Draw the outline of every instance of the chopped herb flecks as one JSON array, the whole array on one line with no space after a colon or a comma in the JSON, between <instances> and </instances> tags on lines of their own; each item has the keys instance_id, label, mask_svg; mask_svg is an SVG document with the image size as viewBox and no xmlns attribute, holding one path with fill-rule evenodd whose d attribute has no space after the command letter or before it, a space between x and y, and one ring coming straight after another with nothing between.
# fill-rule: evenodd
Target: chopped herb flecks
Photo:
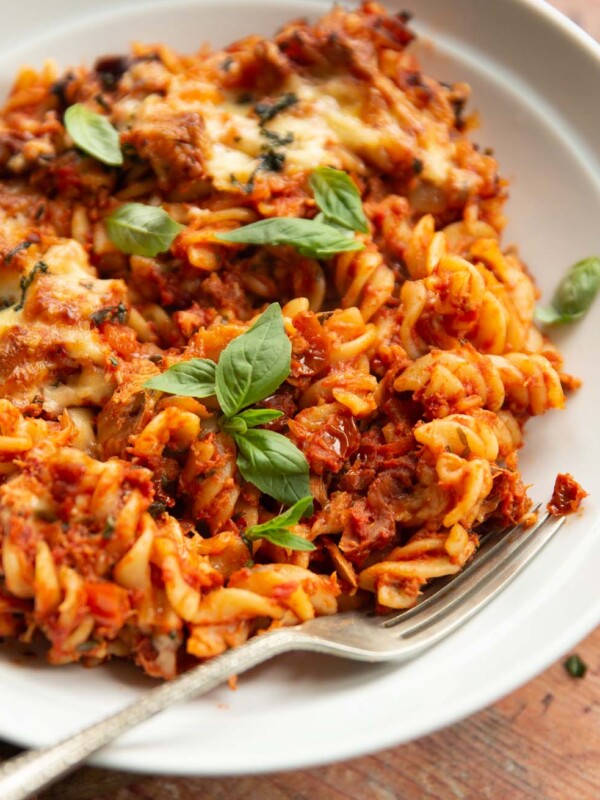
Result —
<instances>
[{"instance_id":1,"label":"chopped herb flecks","mask_svg":"<svg viewBox=\"0 0 600 800\"><path fill-rule=\"evenodd\" d=\"M262 170L276 172L281 172L285 161L285 154L277 151L269 147L259 158L259 162L257 170Z\"/></svg>"},{"instance_id":2,"label":"chopped herb flecks","mask_svg":"<svg viewBox=\"0 0 600 800\"><path fill-rule=\"evenodd\" d=\"M583 678L587 671L588 667L576 653L567 659L564 663L564 666L567 672L574 678Z\"/></svg>"},{"instance_id":3,"label":"chopped herb flecks","mask_svg":"<svg viewBox=\"0 0 600 800\"><path fill-rule=\"evenodd\" d=\"M158 501L154 501L148 508L148 513L155 519L161 516L165 512L167 507L165 503Z\"/></svg>"},{"instance_id":4,"label":"chopped herb flecks","mask_svg":"<svg viewBox=\"0 0 600 800\"><path fill-rule=\"evenodd\" d=\"M27 249L34 243L30 241L26 240L17 245L7 253L4 257L4 261L6 265L10 264L14 256L18 254L18 253Z\"/></svg>"},{"instance_id":5,"label":"chopped herb flecks","mask_svg":"<svg viewBox=\"0 0 600 800\"><path fill-rule=\"evenodd\" d=\"M254 104L254 110L263 126L281 112L296 104L299 100L295 94L290 92L283 95L272 103L262 102Z\"/></svg>"},{"instance_id":6,"label":"chopped herb flecks","mask_svg":"<svg viewBox=\"0 0 600 800\"><path fill-rule=\"evenodd\" d=\"M263 128L261 132L267 139L275 145L280 146L285 146L289 144L293 143L294 139L293 133L289 132L284 135L281 135L273 131Z\"/></svg>"},{"instance_id":7,"label":"chopped herb flecks","mask_svg":"<svg viewBox=\"0 0 600 800\"><path fill-rule=\"evenodd\" d=\"M97 327L108 321L112 322L116 321L120 324L125 324L127 317L127 307L122 303L117 304L119 305L105 307L91 314L90 319L93 324Z\"/></svg>"},{"instance_id":8,"label":"chopped herb flecks","mask_svg":"<svg viewBox=\"0 0 600 800\"><path fill-rule=\"evenodd\" d=\"M21 297L19 302L15 307L16 311L21 310L24 306L26 294L27 291L33 282L36 276L41 273L46 273L48 270L48 265L42 260L36 263L28 275L21 277L20 281Z\"/></svg>"},{"instance_id":9,"label":"chopped herb flecks","mask_svg":"<svg viewBox=\"0 0 600 800\"><path fill-rule=\"evenodd\" d=\"M106 521L104 529L102 533L102 537L105 541L111 539L115 529L115 522L112 517L108 517Z\"/></svg>"}]
</instances>

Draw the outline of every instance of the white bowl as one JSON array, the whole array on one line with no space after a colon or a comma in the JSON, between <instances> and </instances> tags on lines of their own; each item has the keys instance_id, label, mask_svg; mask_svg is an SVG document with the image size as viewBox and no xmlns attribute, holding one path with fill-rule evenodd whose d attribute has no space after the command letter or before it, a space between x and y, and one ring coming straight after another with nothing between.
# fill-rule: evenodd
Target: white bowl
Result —
<instances>
[{"instance_id":1,"label":"white bowl","mask_svg":"<svg viewBox=\"0 0 600 800\"><path fill-rule=\"evenodd\" d=\"M241 678L237 693L224 688L193 702L172 709L128 734L93 760L100 765L152 773L237 774L302 767L358 755L420 736L480 709L534 676L591 630L600 621L600 510L597 459L600 450L598 342L600 327L600 300L585 320L560 332L557 337L570 371L584 378L584 387L570 399L566 412L554 412L530 424L521 467L536 499L548 499L556 472L569 470L591 494L583 515L570 519L559 535L509 589L466 627L407 666L365 666L313 655L284 656ZM507 240L516 240L547 298L567 267L584 256L600 252L600 138L597 127L600 104L600 47L540 0L415 0L416 28L423 36L417 46L427 71L444 80L467 80L475 90L472 105L480 110L484 125L475 138L496 151L503 171L512 181ZM7 91L18 64L54 57L64 66L104 54L125 51L131 39L161 41L192 52L205 40L220 46L247 33L271 33L288 18L322 13L329 5L315 0L206 0L153 3L136 0L104 0L102 13L75 0L21 0L3 11L0 65L1 90ZM131 666L113 664L88 671L76 666L54 668L26 659L16 664L12 650L0 653L2 692L0 736L27 745L47 745L127 703L152 683Z\"/></svg>"}]
</instances>

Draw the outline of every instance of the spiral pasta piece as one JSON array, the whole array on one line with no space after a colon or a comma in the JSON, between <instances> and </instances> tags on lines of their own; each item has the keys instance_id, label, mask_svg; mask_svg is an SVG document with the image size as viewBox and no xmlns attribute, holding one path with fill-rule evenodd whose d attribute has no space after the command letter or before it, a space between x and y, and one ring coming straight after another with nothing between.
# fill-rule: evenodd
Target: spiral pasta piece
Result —
<instances>
[{"instance_id":1,"label":"spiral pasta piece","mask_svg":"<svg viewBox=\"0 0 600 800\"><path fill-rule=\"evenodd\" d=\"M191 512L195 520L204 520L215 533L222 529L233 514L240 492L239 482L235 481L236 469L236 451L231 438L221 433L214 433L206 436L192 445L185 465L181 473L180 483L182 496L190 499Z\"/></svg>"},{"instance_id":2,"label":"spiral pasta piece","mask_svg":"<svg viewBox=\"0 0 600 800\"><path fill-rule=\"evenodd\" d=\"M423 403L431 416L442 417L462 407L466 410L479 406L495 411L505 408L515 414L543 415L547 410L564 407L564 394L558 374L546 357L537 354L509 353L505 356L483 355L470 346L450 351L435 350L413 362L394 382L394 389L399 392L412 392L415 399Z\"/></svg>"},{"instance_id":3,"label":"spiral pasta piece","mask_svg":"<svg viewBox=\"0 0 600 800\"><path fill-rule=\"evenodd\" d=\"M341 299L342 308L358 307L365 323L369 321L391 296L393 291L395 282L392 270L385 264L379 251L371 244L361 251L344 253L337 256L335 260L335 285Z\"/></svg>"},{"instance_id":4,"label":"spiral pasta piece","mask_svg":"<svg viewBox=\"0 0 600 800\"><path fill-rule=\"evenodd\" d=\"M492 490L493 484L490 464L486 459L478 458L467 460L450 452L440 455L436 462L436 469L442 489L449 490L452 501L451 506L443 518L443 526L451 527L459 523L469 529L483 517L483 503Z\"/></svg>"},{"instance_id":5,"label":"spiral pasta piece","mask_svg":"<svg viewBox=\"0 0 600 800\"><path fill-rule=\"evenodd\" d=\"M506 406L514 413L540 415L551 409L564 407L565 399L559 375L545 356L536 354L508 353L505 357L490 356L490 359L498 371L504 385L506 394Z\"/></svg>"},{"instance_id":6,"label":"spiral pasta piece","mask_svg":"<svg viewBox=\"0 0 600 800\"><path fill-rule=\"evenodd\" d=\"M420 532L411 537L406 545L394 549L384 560L361 571L358 577L359 588L375 593L380 604L385 607L399 610L409 608L415 604L421 592L421 588L431 579L458 573L475 550L478 543L476 536L468 534L462 525L454 523L448 532L433 533L426 531Z\"/></svg>"},{"instance_id":7,"label":"spiral pasta piece","mask_svg":"<svg viewBox=\"0 0 600 800\"><path fill-rule=\"evenodd\" d=\"M481 458L494 462L498 457L503 458L521 445L522 439L520 428L511 413L503 410L497 414L483 410L475 410L472 415L454 414L417 426L414 431L415 439L436 455L444 453L452 453L465 458Z\"/></svg>"},{"instance_id":8,"label":"spiral pasta piece","mask_svg":"<svg viewBox=\"0 0 600 800\"><path fill-rule=\"evenodd\" d=\"M535 291L514 252L503 253L496 238L475 238L466 234L460 239L457 229L452 233L454 250L459 249L463 255L456 255L448 245L445 231L435 231L433 216L427 214L416 225L405 251L406 264L412 280L404 284L401 291L401 299L404 311L403 328L403 344L412 358L424 355L429 345L453 350L466 338L481 352L498 355L513 351L525 351L541 347L532 325Z\"/></svg>"},{"instance_id":9,"label":"spiral pasta piece","mask_svg":"<svg viewBox=\"0 0 600 800\"><path fill-rule=\"evenodd\" d=\"M445 351L435 350L413 362L394 382L394 389L399 392L412 392L414 397L425 404L432 416L438 417L447 416L457 406L474 403L495 412L503 407L505 399L505 388L500 374L494 362L471 348L461 348L454 351Z\"/></svg>"}]
</instances>

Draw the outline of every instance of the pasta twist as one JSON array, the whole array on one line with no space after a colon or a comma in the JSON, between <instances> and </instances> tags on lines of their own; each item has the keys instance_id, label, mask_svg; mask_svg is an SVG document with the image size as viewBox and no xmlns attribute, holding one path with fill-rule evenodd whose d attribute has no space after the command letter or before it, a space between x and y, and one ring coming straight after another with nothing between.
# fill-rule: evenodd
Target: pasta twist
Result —
<instances>
[{"instance_id":1,"label":"pasta twist","mask_svg":"<svg viewBox=\"0 0 600 800\"><path fill-rule=\"evenodd\" d=\"M24 416L19 409L8 400L0 398L0 474L9 474L15 470L14 460L31 449L37 444L43 442L51 443L59 446L69 443L77 438L77 428L73 417L66 412L61 415L58 421L51 421Z\"/></svg>"},{"instance_id":2,"label":"pasta twist","mask_svg":"<svg viewBox=\"0 0 600 800\"><path fill-rule=\"evenodd\" d=\"M518 415L528 414L539 415L550 409L564 407L564 395L558 373L544 356L535 354L509 353L504 356L486 356L478 352L472 347L464 347L451 351L435 350L412 363L394 382L394 389L399 392L411 391L414 398L425 404L429 415L433 417L443 417L454 411L465 411L480 406L495 411L505 408Z\"/></svg>"},{"instance_id":3,"label":"pasta twist","mask_svg":"<svg viewBox=\"0 0 600 800\"><path fill-rule=\"evenodd\" d=\"M466 257L451 254L443 231L435 232L433 219L429 214L420 220L406 249L405 259L412 280L405 282L400 293L404 315L401 330L402 343L411 358L415 359L425 354L430 345L452 350L459 346L461 340L468 339L480 352L500 355L506 353L540 349L540 340L532 325L535 291L514 253L503 254L495 238L471 240Z\"/></svg>"},{"instance_id":4,"label":"pasta twist","mask_svg":"<svg viewBox=\"0 0 600 800\"><path fill-rule=\"evenodd\" d=\"M319 404L336 402L345 407L356 417L365 417L376 409L375 393L377 389L377 379L371 374L369 356L376 339L376 327L371 323L365 323L358 308L349 308L345 310L336 310L323 322L323 329L328 347L328 360L331 366L326 375L312 383L301 395L298 406L302 409Z\"/></svg>"},{"instance_id":5,"label":"pasta twist","mask_svg":"<svg viewBox=\"0 0 600 800\"><path fill-rule=\"evenodd\" d=\"M509 353L504 356L490 356L489 359L498 371L506 392L506 407L515 414L527 414L540 415L551 409L564 407L565 399L559 374L545 356L536 354Z\"/></svg>"},{"instance_id":6,"label":"pasta twist","mask_svg":"<svg viewBox=\"0 0 600 800\"><path fill-rule=\"evenodd\" d=\"M336 613L339 590L336 579L318 576L306 569L290 564L274 564L243 569L233 574L228 587L212 592L202 601L195 617L187 647L189 652L198 657L207 657L216 655L228 647L240 645L247 639L259 619L271 620L269 628L293 624L319 616Z\"/></svg>"},{"instance_id":7,"label":"pasta twist","mask_svg":"<svg viewBox=\"0 0 600 800\"><path fill-rule=\"evenodd\" d=\"M213 533L219 532L233 515L236 503L240 495L240 485L235 479L236 471L236 449L230 437L222 433L209 433L203 438L195 442L191 448L180 477L180 486L183 497L189 500L193 519L205 521Z\"/></svg>"},{"instance_id":8,"label":"pasta twist","mask_svg":"<svg viewBox=\"0 0 600 800\"><path fill-rule=\"evenodd\" d=\"M178 255L183 256L196 268L206 272L211 272L217 270L222 266L223 260L220 256L220 250L225 247L216 237L241 225L249 224L257 220L257 214L252 208L230 205L225 207L210 209L192 208L180 211L181 222L189 222L187 226L178 239L177 246ZM171 205L170 210L172 214L176 209Z\"/></svg>"},{"instance_id":9,"label":"pasta twist","mask_svg":"<svg viewBox=\"0 0 600 800\"><path fill-rule=\"evenodd\" d=\"M480 458L466 460L448 451L437 458L436 467L440 488L448 492L451 499L450 507L443 519L443 525L450 528L459 522L468 529L483 519L485 509L483 503L490 493L493 486L491 467L487 460Z\"/></svg>"},{"instance_id":10,"label":"pasta twist","mask_svg":"<svg viewBox=\"0 0 600 800\"><path fill-rule=\"evenodd\" d=\"M503 407L505 399L505 388L499 372L491 358L487 358L472 348L466 347L451 351L435 350L415 361L401 373L394 383L394 389L399 392L412 392L414 398L424 404L431 417L445 417L454 410L466 411L473 407L482 406L492 411L496 411Z\"/></svg>"},{"instance_id":11,"label":"pasta twist","mask_svg":"<svg viewBox=\"0 0 600 800\"><path fill-rule=\"evenodd\" d=\"M474 458L482 458L492 462L499 458L504 458L522 444L522 437L519 425L509 411L492 412L483 410L475 410L472 415L458 414L451 414L441 419L437 419L416 426L414 431L415 439L436 455L452 453L467 459Z\"/></svg>"},{"instance_id":12,"label":"pasta twist","mask_svg":"<svg viewBox=\"0 0 600 800\"><path fill-rule=\"evenodd\" d=\"M460 523L454 523L449 531L437 533L421 531L411 537L406 545L394 549L384 560L361 571L358 577L358 585L362 589L376 593L379 604L385 607L399 610L413 606L419 597L422 586L431 579L455 574L460 571L477 547L478 541L476 536L468 533Z\"/></svg>"},{"instance_id":13,"label":"pasta twist","mask_svg":"<svg viewBox=\"0 0 600 800\"><path fill-rule=\"evenodd\" d=\"M341 299L342 308L358 307L365 323L369 321L376 313L390 298L394 289L395 281L393 272L384 262L381 254L371 242L363 251L342 253L335 257L334 264L335 275L334 280L337 291Z\"/></svg>"}]
</instances>

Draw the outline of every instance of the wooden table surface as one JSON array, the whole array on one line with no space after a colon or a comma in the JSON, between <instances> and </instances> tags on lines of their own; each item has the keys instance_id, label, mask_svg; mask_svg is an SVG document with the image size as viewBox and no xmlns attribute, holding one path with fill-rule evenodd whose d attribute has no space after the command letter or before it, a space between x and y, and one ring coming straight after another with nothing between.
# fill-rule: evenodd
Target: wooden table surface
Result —
<instances>
[{"instance_id":1,"label":"wooden table surface","mask_svg":"<svg viewBox=\"0 0 600 800\"><path fill-rule=\"evenodd\" d=\"M426 738L373 755L320 768L255 777L223 779L145 777L85 767L41 795L37 800L505 800L598 800L600 796L600 627L575 649L589 667L584 679L571 678L563 666L564 658L526 686L474 716ZM600 41L600 0L551 0L553 4ZM16 752L15 748L0 744L0 758ZM419 6L407 0L406 7Z\"/></svg>"}]
</instances>

